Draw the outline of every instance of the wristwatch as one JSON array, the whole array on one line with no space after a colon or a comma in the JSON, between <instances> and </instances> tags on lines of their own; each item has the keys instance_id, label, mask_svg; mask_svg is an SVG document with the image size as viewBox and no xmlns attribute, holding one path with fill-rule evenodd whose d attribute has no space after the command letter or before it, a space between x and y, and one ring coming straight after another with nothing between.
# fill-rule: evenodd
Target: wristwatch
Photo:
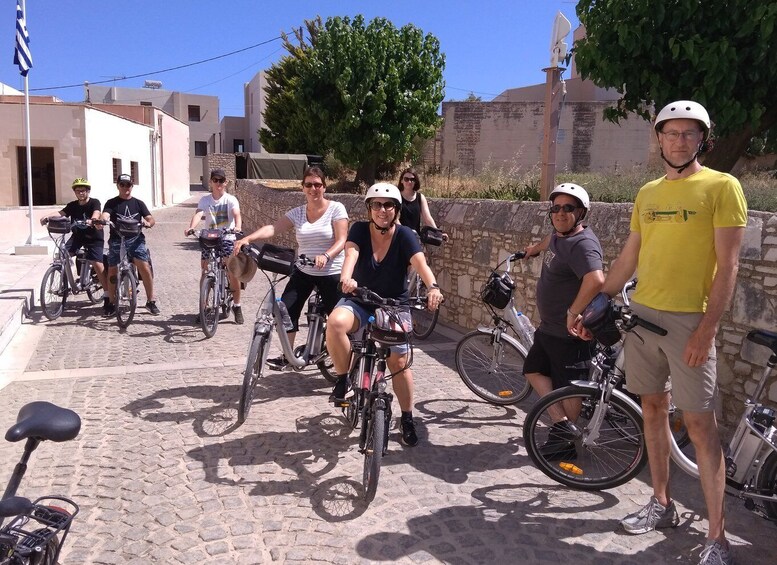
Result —
<instances>
[{"instance_id":1,"label":"wristwatch","mask_svg":"<svg viewBox=\"0 0 777 565\"><path fill-rule=\"evenodd\" d=\"M436 283L432 283L434 284L430 285L430 288L435 289L436 289L440 290L440 286Z\"/></svg>"}]
</instances>

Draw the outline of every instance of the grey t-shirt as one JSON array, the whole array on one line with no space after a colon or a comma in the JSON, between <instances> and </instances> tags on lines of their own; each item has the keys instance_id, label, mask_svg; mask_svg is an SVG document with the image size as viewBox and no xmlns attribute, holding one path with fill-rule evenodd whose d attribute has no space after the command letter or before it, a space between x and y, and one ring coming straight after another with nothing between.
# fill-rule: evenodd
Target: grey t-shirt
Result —
<instances>
[{"instance_id":1,"label":"grey t-shirt","mask_svg":"<svg viewBox=\"0 0 777 565\"><path fill-rule=\"evenodd\" d=\"M585 227L580 233L567 237L559 237L554 233L544 254L542 271L537 286L537 305L541 322L538 329L548 335L572 338L567 331L566 322L567 310L577 296L584 276L591 271L602 270L603 266L602 260L603 254L598 239L589 228Z\"/></svg>"}]
</instances>

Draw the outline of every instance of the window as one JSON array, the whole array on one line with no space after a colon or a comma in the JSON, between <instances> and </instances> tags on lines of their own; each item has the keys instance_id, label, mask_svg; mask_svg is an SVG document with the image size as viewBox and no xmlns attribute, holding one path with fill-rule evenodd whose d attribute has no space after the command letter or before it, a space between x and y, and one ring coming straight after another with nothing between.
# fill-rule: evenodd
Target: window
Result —
<instances>
[{"instance_id":1,"label":"window","mask_svg":"<svg viewBox=\"0 0 777 565\"><path fill-rule=\"evenodd\" d=\"M207 156L207 141L194 141L195 156Z\"/></svg>"},{"instance_id":2,"label":"window","mask_svg":"<svg viewBox=\"0 0 777 565\"><path fill-rule=\"evenodd\" d=\"M121 174L122 170L122 166L121 159L118 159L114 158L113 160L112 158L113 174L113 181L116 182L118 178L119 174Z\"/></svg>"},{"instance_id":3,"label":"window","mask_svg":"<svg viewBox=\"0 0 777 565\"><path fill-rule=\"evenodd\" d=\"M242 139L234 139L233 142L233 152L235 153L244 152L244 140Z\"/></svg>"},{"instance_id":4,"label":"window","mask_svg":"<svg viewBox=\"0 0 777 565\"><path fill-rule=\"evenodd\" d=\"M139 175L138 162L134 161L130 161L130 173L132 180L133 184L138 184Z\"/></svg>"},{"instance_id":5,"label":"window","mask_svg":"<svg viewBox=\"0 0 777 565\"><path fill-rule=\"evenodd\" d=\"M152 106L152 103L147 101L141 101L140 104L142 106Z\"/></svg>"},{"instance_id":6,"label":"window","mask_svg":"<svg viewBox=\"0 0 777 565\"><path fill-rule=\"evenodd\" d=\"M193 122L200 122L200 106L194 105L188 105L188 121Z\"/></svg>"}]
</instances>

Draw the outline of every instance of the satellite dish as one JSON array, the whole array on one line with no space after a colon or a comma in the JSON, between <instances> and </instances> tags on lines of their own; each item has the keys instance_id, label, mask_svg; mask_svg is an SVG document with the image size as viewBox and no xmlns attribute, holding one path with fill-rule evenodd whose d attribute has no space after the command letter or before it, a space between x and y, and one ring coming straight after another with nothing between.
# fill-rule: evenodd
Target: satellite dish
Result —
<instances>
[{"instance_id":1,"label":"satellite dish","mask_svg":"<svg viewBox=\"0 0 777 565\"><path fill-rule=\"evenodd\" d=\"M551 57L550 67L557 67L559 62L565 58L567 53L567 45L564 40L571 31L571 22L559 11L556 16L554 21L550 47Z\"/></svg>"},{"instance_id":2,"label":"satellite dish","mask_svg":"<svg viewBox=\"0 0 777 565\"><path fill-rule=\"evenodd\" d=\"M159 89L163 86L161 81L151 80L146 80L144 83L144 88L153 89Z\"/></svg>"}]
</instances>

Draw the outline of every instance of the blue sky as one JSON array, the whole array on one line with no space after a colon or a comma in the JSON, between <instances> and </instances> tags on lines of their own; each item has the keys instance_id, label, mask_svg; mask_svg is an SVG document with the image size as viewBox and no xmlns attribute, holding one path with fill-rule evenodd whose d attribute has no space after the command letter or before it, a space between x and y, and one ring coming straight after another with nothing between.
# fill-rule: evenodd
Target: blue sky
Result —
<instances>
[{"instance_id":1,"label":"blue sky","mask_svg":"<svg viewBox=\"0 0 777 565\"><path fill-rule=\"evenodd\" d=\"M550 37L555 13L560 10L576 28L575 2L562 0L457 1L419 0L350 1L250 0L222 1L184 0L81 0L77 2L50 0L26 0L27 18L34 66L29 75L31 94L50 94L67 101L83 101L83 86L41 91L36 89L115 80L116 86L140 88L145 79L162 81L163 89L219 96L221 115L243 116L243 84L284 55L280 39L215 61L141 78L119 80L125 77L192 63L249 47L274 38L314 17L365 15L368 20L381 15L398 27L411 23L437 37L446 56L446 99L463 99L472 91L487 101L506 89L544 82L545 76L541 69L549 64ZM0 10L0 34L6 36L4 62L0 67L0 81L23 91L23 82L13 61L16 0L3 0ZM571 33L566 42L571 46Z\"/></svg>"}]
</instances>

